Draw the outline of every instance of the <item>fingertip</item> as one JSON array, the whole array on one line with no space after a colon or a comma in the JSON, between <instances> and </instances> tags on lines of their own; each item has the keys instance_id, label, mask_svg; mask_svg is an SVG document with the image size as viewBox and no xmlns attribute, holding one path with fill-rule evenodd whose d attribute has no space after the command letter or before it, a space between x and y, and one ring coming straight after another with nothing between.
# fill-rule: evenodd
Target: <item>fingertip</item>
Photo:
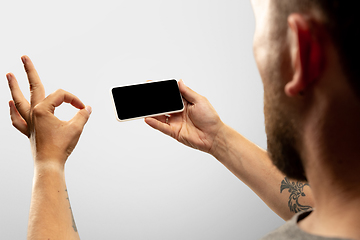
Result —
<instances>
[{"instance_id":1,"label":"fingertip","mask_svg":"<svg viewBox=\"0 0 360 240\"><path fill-rule=\"evenodd\" d=\"M6 72L6 77L8 81L11 81L12 77L12 73L8 72L7 74Z\"/></svg>"},{"instance_id":2,"label":"fingertip","mask_svg":"<svg viewBox=\"0 0 360 240\"><path fill-rule=\"evenodd\" d=\"M153 121L152 118L148 117L144 118L145 124L146 122L149 126L152 121Z\"/></svg>"},{"instance_id":3,"label":"fingertip","mask_svg":"<svg viewBox=\"0 0 360 240\"><path fill-rule=\"evenodd\" d=\"M91 106L86 106L85 108L89 114L90 116L92 112L92 110Z\"/></svg>"},{"instance_id":4,"label":"fingertip","mask_svg":"<svg viewBox=\"0 0 360 240\"><path fill-rule=\"evenodd\" d=\"M180 82L179 87L182 92L187 92L185 91L191 90L184 82L182 79L179 81L179 84Z\"/></svg>"},{"instance_id":5,"label":"fingertip","mask_svg":"<svg viewBox=\"0 0 360 240\"><path fill-rule=\"evenodd\" d=\"M24 65L25 63L26 65L26 62L29 57L27 55L23 55L22 57L21 55L21 59Z\"/></svg>"},{"instance_id":6,"label":"fingertip","mask_svg":"<svg viewBox=\"0 0 360 240\"><path fill-rule=\"evenodd\" d=\"M145 119L145 123L149 125L151 127L155 129L160 130L158 129L159 127L159 121L154 118L150 117L146 118Z\"/></svg>"},{"instance_id":7,"label":"fingertip","mask_svg":"<svg viewBox=\"0 0 360 240\"><path fill-rule=\"evenodd\" d=\"M89 106L87 106L84 108L79 110L75 116L69 121L74 122L80 123L82 127L86 124L90 117L90 113L88 109Z\"/></svg>"},{"instance_id":8,"label":"fingertip","mask_svg":"<svg viewBox=\"0 0 360 240\"><path fill-rule=\"evenodd\" d=\"M179 87L180 91L184 92L182 91L184 91L186 86L181 78L179 81Z\"/></svg>"},{"instance_id":9,"label":"fingertip","mask_svg":"<svg viewBox=\"0 0 360 240\"><path fill-rule=\"evenodd\" d=\"M181 80L179 85L179 89L181 93L185 100L186 100L190 103L194 103L196 102L199 95L200 94L198 94L190 88L184 84L185 83Z\"/></svg>"},{"instance_id":10,"label":"fingertip","mask_svg":"<svg viewBox=\"0 0 360 240\"><path fill-rule=\"evenodd\" d=\"M16 83L17 82L14 74L10 72L6 74L7 82L8 80L9 87L13 86L15 82Z\"/></svg>"}]
</instances>

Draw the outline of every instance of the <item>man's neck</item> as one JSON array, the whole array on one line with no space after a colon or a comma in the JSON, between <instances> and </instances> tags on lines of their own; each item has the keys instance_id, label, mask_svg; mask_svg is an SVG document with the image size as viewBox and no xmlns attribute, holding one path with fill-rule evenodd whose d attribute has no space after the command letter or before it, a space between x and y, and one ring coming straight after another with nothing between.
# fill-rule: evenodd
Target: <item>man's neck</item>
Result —
<instances>
[{"instance_id":1,"label":"man's neck","mask_svg":"<svg viewBox=\"0 0 360 240\"><path fill-rule=\"evenodd\" d=\"M358 99L347 85L338 85L337 77L330 81L325 81L329 84L320 89L328 87L331 90L314 94L314 105L307 113L309 114L304 119L303 138L301 151L304 162L305 171L313 194L315 209L311 214L299 223L300 228L307 232L317 235L332 237L338 237L354 239L360 239L360 127L360 103Z\"/></svg>"},{"instance_id":2,"label":"man's neck","mask_svg":"<svg viewBox=\"0 0 360 240\"><path fill-rule=\"evenodd\" d=\"M359 213L360 205L360 198L356 199L353 199L346 202L342 203L327 204L327 206L323 206L320 204L314 205L320 207L315 207L314 211L307 217L299 222L298 226L304 231L311 234L326 237L332 237L352 239L360 239L360 211Z\"/></svg>"},{"instance_id":3,"label":"man's neck","mask_svg":"<svg viewBox=\"0 0 360 240\"><path fill-rule=\"evenodd\" d=\"M317 160L314 164L309 164L306 168L306 172L313 195L315 208L313 212L306 218L299 222L299 227L306 232L316 235L328 237L334 237L354 239L360 239L360 164L354 163L354 159L360 159L350 154L346 156L339 157L334 150L332 156L325 160L321 160L320 154L316 156Z\"/></svg>"}]
</instances>

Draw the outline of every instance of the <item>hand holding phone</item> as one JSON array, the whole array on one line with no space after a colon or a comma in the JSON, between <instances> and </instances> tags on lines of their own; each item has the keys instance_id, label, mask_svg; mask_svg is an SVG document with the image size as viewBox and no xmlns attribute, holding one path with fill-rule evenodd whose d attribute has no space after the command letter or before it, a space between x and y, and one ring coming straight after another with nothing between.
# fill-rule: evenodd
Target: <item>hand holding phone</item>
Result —
<instances>
[{"instance_id":1,"label":"hand holding phone","mask_svg":"<svg viewBox=\"0 0 360 240\"><path fill-rule=\"evenodd\" d=\"M117 87L112 87L111 92L112 98L117 120L121 122L131 120L148 117L171 114L181 112L184 110L184 105L182 97L180 93L177 81L173 79L174 80L168 80L156 81L139 84L129 85Z\"/></svg>"},{"instance_id":2,"label":"hand holding phone","mask_svg":"<svg viewBox=\"0 0 360 240\"><path fill-rule=\"evenodd\" d=\"M208 100L188 87L180 80L179 83L179 88L184 100L185 109L182 113L172 114L168 117L164 116L159 116L152 118L146 118L145 120L147 124L165 134L190 147L212 154L216 147L213 147L218 138L217 136L221 131L225 125L221 120L219 116Z\"/></svg>"}]
</instances>

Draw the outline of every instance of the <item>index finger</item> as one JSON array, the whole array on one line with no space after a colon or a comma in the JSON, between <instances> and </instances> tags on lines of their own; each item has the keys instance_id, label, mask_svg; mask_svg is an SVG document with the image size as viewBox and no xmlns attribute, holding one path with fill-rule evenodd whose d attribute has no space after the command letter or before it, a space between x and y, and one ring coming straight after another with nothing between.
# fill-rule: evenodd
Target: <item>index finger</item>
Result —
<instances>
[{"instance_id":1,"label":"index finger","mask_svg":"<svg viewBox=\"0 0 360 240\"><path fill-rule=\"evenodd\" d=\"M32 62L28 56L25 55L21 57L21 59L24 65L25 71L26 71L30 87L30 102L32 107L33 107L45 98L45 91L43 85L37 72Z\"/></svg>"},{"instance_id":2,"label":"index finger","mask_svg":"<svg viewBox=\"0 0 360 240\"><path fill-rule=\"evenodd\" d=\"M46 105L45 107L52 113L54 113L56 107L60 106L63 102L69 103L76 108L81 109L85 108L85 106L78 97L68 92L61 89L58 90L46 97L46 99L41 103Z\"/></svg>"}]
</instances>

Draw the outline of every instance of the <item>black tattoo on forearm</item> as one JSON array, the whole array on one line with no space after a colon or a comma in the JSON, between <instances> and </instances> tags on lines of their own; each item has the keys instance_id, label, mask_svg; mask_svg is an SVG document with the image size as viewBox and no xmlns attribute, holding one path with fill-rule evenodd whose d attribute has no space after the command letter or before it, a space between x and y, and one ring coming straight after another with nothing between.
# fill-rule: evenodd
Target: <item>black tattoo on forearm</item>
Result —
<instances>
[{"instance_id":1,"label":"black tattoo on forearm","mask_svg":"<svg viewBox=\"0 0 360 240\"><path fill-rule=\"evenodd\" d=\"M285 179L281 181L280 192L281 194L286 188L290 194L288 203L288 207L289 207L291 212L299 213L297 212L299 212L308 210L312 208L311 206L303 205L302 206L299 202L299 198L301 197L305 197L306 196L303 190L304 187L309 185L308 183L296 182L290 182L290 181L286 176Z\"/></svg>"},{"instance_id":2,"label":"black tattoo on forearm","mask_svg":"<svg viewBox=\"0 0 360 240\"><path fill-rule=\"evenodd\" d=\"M65 198L69 201L69 208L71 213L72 219L72 226L75 232L77 232L77 228L75 222L72 210L69 199L69 197ZM67 192L67 188L65 191Z\"/></svg>"}]
</instances>

